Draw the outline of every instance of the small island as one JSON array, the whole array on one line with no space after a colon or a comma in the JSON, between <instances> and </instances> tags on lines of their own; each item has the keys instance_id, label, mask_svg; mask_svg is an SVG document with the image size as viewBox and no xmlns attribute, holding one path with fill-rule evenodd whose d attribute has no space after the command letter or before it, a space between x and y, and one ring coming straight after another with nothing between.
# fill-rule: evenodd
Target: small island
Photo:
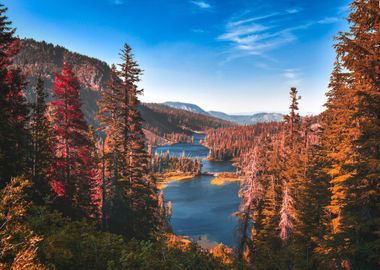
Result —
<instances>
[{"instance_id":1,"label":"small island","mask_svg":"<svg viewBox=\"0 0 380 270\"><path fill-rule=\"evenodd\" d=\"M154 174L154 176L157 180L157 188L161 190L166 188L168 184L172 182L179 181L188 180L193 178L197 176L197 174L185 172L167 172L163 173L158 173Z\"/></svg>"},{"instance_id":2,"label":"small island","mask_svg":"<svg viewBox=\"0 0 380 270\"><path fill-rule=\"evenodd\" d=\"M236 173L230 172L221 172L223 173L219 173L215 174L215 178L211 180L210 184L211 183L213 185L218 185L218 186L227 184L233 182L240 182L241 180L241 176L237 175Z\"/></svg>"},{"instance_id":3,"label":"small island","mask_svg":"<svg viewBox=\"0 0 380 270\"><path fill-rule=\"evenodd\" d=\"M175 181L179 181L191 179L196 176L201 174L202 163L201 158L197 157L193 159L191 156L192 155L186 156L184 152L180 157L176 156L171 156L169 152L164 153L166 154L154 154L152 158L150 166L154 176L157 180L158 189L162 189L166 188L168 183Z\"/></svg>"}]
</instances>

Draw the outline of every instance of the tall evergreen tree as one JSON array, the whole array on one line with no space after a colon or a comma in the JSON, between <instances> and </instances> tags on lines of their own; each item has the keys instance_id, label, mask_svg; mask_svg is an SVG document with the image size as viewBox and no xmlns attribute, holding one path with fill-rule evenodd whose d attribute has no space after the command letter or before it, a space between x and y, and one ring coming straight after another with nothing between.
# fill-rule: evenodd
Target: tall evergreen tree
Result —
<instances>
[{"instance_id":1,"label":"tall evergreen tree","mask_svg":"<svg viewBox=\"0 0 380 270\"><path fill-rule=\"evenodd\" d=\"M113 65L111 70L110 77L99 101L99 111L97 115L100 124L99 131L103 132L105 136L103 143L103 164L102 197L103 202L102 209L103 229L124 235L129 233L128 223L130 218L130 210L127 205L126 198L123 194L123 187L126 183L122 179L126 177L128 168L127 163L127 158L128 140L125 138L128 134L126 130L126 125L128 125L128 105L123 88L122 81L119 77L115 65Z\"/></svg>"},{"instance_id":2,"label":"tall evergreen tree","mask_svg":"<svg viewBox=\"0 0 380 270\"><path fill-rule=\"evenodd\" d=\"M259 149L255 148L247 157L249 160L244 170L245 175L241 183L239 194L241 201L238 214L239 220L238 234L239 238L237 247L238 259L242 260L245 252L248 251L250 257L254 256L254 250L255 248L253 244L256 239L252 239L257 235L257 218L260 204L264 194L264 189L259 177L263 169L259 155Z\"/></svg>"},{"instance_id":3,"label":"tall evergreen tree","mask_svg":"<svg viewBox=\"0 0 380 270\"><path fill-rule=\"evenodd\" d=\"M161 220L159 216L158 202L156 182L154 178L149 174L148 167L148 160L147 151L145 145L145 137L142 128L142 119L138 107L140 103L138 99L138 95L142 94L143 90L138 88L137 84L140 80L142 72L138 65L134 59L131 48L125 43L121 56L123 61L120 67L120 77L123 81L123 86L128 104L127 142L128 147L127 152L127 165L128 169L126 190L126 198L132 212L131 224L133 235L137 235L138 237L145 238L151 233L155 231Z\"/></svg>"},{"instance_id":4,"label":"tall evergreen tree","mask_svg":"<svg viewBox=\"0 0 380 270\"><path fill-rule=\"evenodd\" d=\"M80 108L81 104L79 94L79 90L80 86L68 64L64 62L62 74L57 74L54 84L53 95L55 100L51 103L52 109L52 121L55 138L55 152L56 156L54 161L53 180L53 184L58 195L60 195L62 202L61 206L64 213L74 218L91 217L97 216L98 212L97 205L93 200L97 187L97 165L91 155L92 142L89 136L89 129L84 119L84 116Z\"/></svg>"},{"instance_id":5,"label":"tall evergreen tree","mask_svg":"<svg viewBox=\"0 0 380 270\"><path fill-rule=\"evenodd\" d=\"M100 216L102 215L102 196L103 191L102 186L102 163L101 165L102 145L101 140L100 140L95 128L90 125L88 129L88 137L90 141L88 149L89 151L90 159L92 160L90 168L93 170L94 178L95 182L92 186L91 195L92 193L92 202L96 210L96 214Z\"/></svg>"},{"instance_id":6,"label":"tall evergreen tree","mask_svg":"<svg viewBox=\"0 0 380 270\"><path fill-rule=\"evenodd\" d=\"M299 108L298 107L298 101L302 97L298 96L298 92L296 88L292 87L290 91L290 95L291 103L289 107L289 114L284 117L284 118L286 125L288 138L288 143L292 144L293 143L295 138L299 132L300 122L301 124L300 117L300 116L298 112Z\"/></svg>"},{"instance_id":7,"label":"tall evergreen tree","mask_svg":"<svg viewBox=\"0 0 380 270\"><path fill-rule=\"evenodd\" d=\"M0 188L4 187L10 180L12 176L16 176L27 172L27 153L28 133L26 126L28 110L23 92L25 86L24 79L20 70L10 69L11 58L17 54L20 48L19 40L14 37L15 29L11 29L11 24L5 14L7 8L0 4Z\"/></svg>"},{"instance_id":8,"label":"tall evergreen tree","mask_svg":"<svg viewBox=\"0 0 380 270\"><path fill-rule=\"evenodd\" d=\"M160 227L159 222L163 219L159 216L158 201L156 183L153 177L149 175L148 164L148 157L145 147L145 139L142 127L142 119L138 110L139 101L137 96L143 92L138 89L137 83L140 79L141 71L133 57L130 47L126 44L121 54L122 62L119 72L114 65L111 71L110 79L99 103L100 110L98 116L101 125L100 130L106 133L105 146L105 180L109 184L103 184L107 189L106 196L109 203L103 206L109 207L108 213L105 217L110 230L124 235L126 239L133 237L142 239L151 237L151 233L155 232Z\"/></svg>"},{"instance_id":9,"label":"tall evergreen tree","mask_svg":"<svg viewBox=\"0 0 380 270\"><path fill-rule=\"evenodd\" d=\"M40 200L49 195L50 191L49 178L52 166L53 152L52 130L50 126L50 123L47 117L47 111L48 107L45 100L46 96L44 89L44 80L39 76L35 89L36 95L36 101L32 108L30 129L31 127L31 181L34 183L34 187L36 191L36 200Z\"/></svg>"},{"instance_id":10,"label":"tall evergreen tree","mask_svg":"<svg viewBox=\"0 0 380 270\"><path fill-rule=\"evenodd\" d=\"M299 201L295 195L298 189L302 188L303 184L301 175L303 171L303 167L300 162L300 158L303 152L301 143L301 119L298 110L298 100L300 99L296 88L292 86L290 94L291 103L289 107L289 114L284 117L285 123L285 131L283 135L283 140L282 152L283 158L278 161L282 162L282 169L281 178L283 179L282 188L282 201L280 213L280 236L285 242L292 235L297 216L295 206Z\"/></svg>"},{"instance_id":11,"label":"tall evergreen tree","mask_svg":"<svg viewBox=\"0 0 380 270\"><path fill-rule=\"evenodd\" d=\"M294 200L290 194L288 184L284 182L282 203L280 213L280 220L279 224L280 230L280 238L284 241L288 240L288 239L292 233L294 225L294 213L293 215L294 209L293 210L294 204Z\"/></svg>"},{"instance_id":12,"label":"tall evergreen tree","mask_svg":"<svg viewBox=\"0 0 380 270\"><path fill-rule=\"evenodd\" d=\"M326 223L326 206L328 205L330 196L328 177L324 169L326 162L322 154L321 148L319 142L306 148L308 155L304 186L300 191L300 199L298 206L298 221L296 225L294 252L296 252L297 265L299 269L319 269L328 265L323 261L324 255L320 253L320 244L327 232ZM317 127L316 133L309 136L319 136L319 127ZM311 141L312 137L307 139Z\"/></svg>"},{"instance_id":13,"label":"tall evergreen tree","mask_svg":"<svg viewBox=\"0 0 380 270\"><path fill-rule=\"evenodd\" d=\"M254 264L259 270L265 266L269 269L269 268L279 264L280 250L281 252L283 246L279 231L281 198L282 196L282 184L283 178L281 174L283 169L282 156L282 135L270 137L266 139L266 143L261 145L265 147L262 151L267 154L263 157L267 160L265 168L262 177L265 181L264 190L265 194L264 195L260 217L261 221L261 228L257 233L256 250L256 258L254 258ZM269 260L272 263L268 263Z\"/></svg>"},{"instance_id":14,"label":"tall evergreen tree","mask_svg":"<svg viewBox=\"0 0 380 270\"><path fill-rule=\"evenodd\" d=\"M331 230L329 237L330 248L326 251L335 258L336 264L348 269L374 269L379 267L380 263L378 257L380 250L380 239L379 235L380 227L380 186L379 182L380 168L379 144L380 138L380 78L379 74L380 66L380 7L377 0L355 0L351 6L351 12L348 19L350 26L349 32L340 33L337 39L336 47L339 63L346 74L344 78L338 70L334 70L328 101L326 105L325 120L324 147L327 154L332 157L330 166L327 168L331 176L331 187L332 195L329 209L332 215Z\"/></svg>"}]
</instances>

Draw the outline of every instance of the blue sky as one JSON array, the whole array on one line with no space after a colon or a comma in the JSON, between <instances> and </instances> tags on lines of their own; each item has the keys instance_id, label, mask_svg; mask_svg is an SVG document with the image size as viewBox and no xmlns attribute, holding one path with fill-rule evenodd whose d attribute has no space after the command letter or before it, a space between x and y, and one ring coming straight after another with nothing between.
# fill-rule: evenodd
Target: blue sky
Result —
<instances>
[{"instance_id":1,"label":"blue sky","mask_svg":"<svg viewBox=\"0 0 380 270\"><path fill-rule=\"evenodd\" d=\"M288 94L290 86L297 86L301 96L300 107L302 113L317 113L323 110L324 96L335 55L332 48L334 35L340 30L346 30L347 0L316 1L312 0L128 0L9 0L3 2L9 9L8 15L17 29L17 34L21 37L29 37L61 45L71 50L112 63L118 62L118 52L127 41L133 49L137 61L144 70L141 86L146 90L142 101L153 102L176 101L195 103L207 110L216 110L231 113L239 113L269 111L286 112L289 101Z\"/></svg>"}]
</instances>

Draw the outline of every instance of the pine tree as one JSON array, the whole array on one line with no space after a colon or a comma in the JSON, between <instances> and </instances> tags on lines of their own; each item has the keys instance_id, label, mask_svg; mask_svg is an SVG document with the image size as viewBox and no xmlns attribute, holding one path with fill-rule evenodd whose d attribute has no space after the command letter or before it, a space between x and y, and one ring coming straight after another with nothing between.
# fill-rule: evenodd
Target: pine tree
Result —
<instances>
[{"instance_id":1,"label":"pine tree","mask_svg":"<svg viewBox=\"0 0 380 270\"><path fill-rule=\"evenodd\" d=\"M35 234L31 228L27 224L26 220L28 212L32 205L30 195L31 193L32 183L24 178L13 178L9 184L0 192L0 269L22 269L41 270L46 269L43 265L38 262L37 253L38 243L42 241L42 237Z\"/></svg>"},{"instance_id":2,"label":"pine tree","mask_svg":"<svg viewBox=\"0 0 380 270\"><path fill-rule=\"evenodd\" d=\"M279 225L280 229L280 238L285 241L292 235L297 216L295 207L301 199L295 196L303 186L303 179L302 174L304 171L304 164L301 164L301 159L304 152L301 137L301 119L298 110L298 100L300 99L296 88L292 87L290 93L291 103L289 107L289 114L284 117L285 123L285 131L283 135L282 157L280 161L283 169L280 177L283 179L282 188L282 203L280 213L281 216Z\"/></svg>"},{"instance_id":3,"label":"pine tree","mask_svg":"<svg viewBox=\"0 0 380 270\"><path fill-rule=\"evenodd\" d=\"M99 111L97 115L100 125L99 130L105 134L105 138L103 141L103 152L102 156L103 162L102 198L103 202L102 209L103 228L111 230L113 232L123 234L128 229L124 226L128 222L129 216L129 210L123 195L121 179L127 173L126 152L127 147L125 137L127 133L125 131L125 119L127 118L128 108L125 102L124 94L122 90L122 82L118 77L118 73L114 64L111 70L110 77L99 101Z\"/></svg>"},{"instance_id":4,"label":"pine tree","mask_svg":"<svg viewBox=\"0 0 380 270\"><path fill-rule=\"evenodd\" d=\"M377 255L380 251L380 209L379 205L380 197L379 172L380 110L380 80L379 76L380 62L380 36L379 32L380 24L380 7L377 0L359 0L353 2L351 6L351 13L348 20L350 24L350 31L338 35L336 47L339 64L346 73L340 72L337 67L333 73L325 117L324 147L326 154L332 157L331 163L327 168L331 177L331 186L332 196L329 208L332 216L331 231L328 237L329 247L326 251L329 255L333 256L337 264L347 269L376 269L380 263Z\"/></svg>"},{"instance_id":5,"label":"pine tree","mask_svg":"<svg viewBox=\"0 0 380 270\"><path fill-rule=\"evenodd\" d=\"M102 210L103 216L103 228L112 232L124 235L131 231L128 226L131 214L125 197L123 194L123 187L126 181L123 181L123 177L126 177L128 171L127 158L128 141L126 137L128 134L126 126L128 123L128 105L123 88L122 80L119 77L115 65L113 65L111 70L110 77L99 101L99 111L97 117L100 124L99 130L105 133L103 157L104 169L104 176L102 186L103 194L102 198L103 202Z\"/></svg>"},{"instance_id":6,"label":"pine tree","mask_svg":"<svg viewBox=\"0 0 380 270\"><path fill-rule=\"evenodd\" d=\"M329 190L329 180L324 168L326 161L323 157L320 145L319 144L311 145L308 149L308 159L304 187L300 195L301 199L298 206L298 217L295 246L295 250L297 257L297 264L299 269L318 269L329 266L324 260L324 255L320 253L320 244L323 240L327 232L326 223L326 210L331 194ZM320 133L319 126L316 131ZM315 137L315 134L310 135Z\"/></svg>"},{"instance_id":7,"label":"pine tree","mask_svg":"<svg viewBox=\"0 0 380 270\"><path fill-rule=\"evenodd\" d=\"M244 254L248 251L250 257L254 256L254 250L255 248L253 244L256 239L253 239L257 232L257 217L259 210L259 205L263 199L264 189L259 177L262 172L262 166L258 151L260 150L256 147L248 157L250 162L247 161L247 165L244 169L245 176L241 183L239 194L241 201L238 214L239 222L238 232L239 236L237 248L238 258L241 262Z\"/></svg>"},{"instance_id":8,"label":"pine tree","mask_svg":"<svg viewBox=\"0 0 380 270\"><path fill-rule=\"evenodd\" d=\"M291 197L287 183L285 183L284 182L282 203L280 213L280 220L279 224L280 230L280 238L284 241L288 240L293 231L294 225L294 208L293 210L294 204L294 199Z\"/></svg>"},{"instance_id":9,"label":"pine tree","mask_svg":"<svg viewBox=\"0 0 380 270\"><path fill-rule=\"evenodd\" d=\"M144 134L142 128L142 119L138 110L139 101L137 96L143 92L138 89L137 83L140 79L141 71L133 57L130 47L126 44L121 54L122 62L119 72L114 65L111 71L110 79L99 103L99 112L98 117L101 126L100 130L106 133L104 157L106 166L105 180L110 184L102 184L108 188L106 193L109 201L109 213L106 217L111 231L123 234L126 239L133 237L143 239L148 238L160 227L159 223L162 219L159 214L156 181L149 173L148 166L148 155L146 151Z\"/></svg>"},{"instance_id":10,"label":"pine tree","mask_svg":"<svg viewBox=\"0 0 380 270\"><path fill-rule=\"evenodd\" d=\"M124 191L128 205L132 212L130 223L133 235L138 238L145 238L149 237L155 232L160 221L159 212L157 204L157 189L155 179L149 174L147 153L145 147L145 139L142 127L142 119L138 109L139 101L137 96L142 94L143 90L138 88L137 84L140 80L140 76L142 72L138 65L134 59L131 49L126 43L121 53L122 61L120 65L120 77L123 82L124 96L128 105L128 112L125 126L126 130L126 135L125 139L127 147L126 151L127 155L127 165L128 171Z\"/></svg>"},{"instance_id":11,"label":"pine tree","mask_svg":"<svg viewBox=\"0 0 380 270\"><path fill-rule=\"evenodd\" d=\"M61 196L62 202L61 209L64 213L73 218L92 217L96 217L98 213L96 202L93 201L95 191L97 187L97 165L91 155L92 142L89 136L89 129L84 119L84 116L80 109L81 105L79 94L79 84L68 64L64 62L62 74L57 74L54 84L53 95L55 100L51 103L52 109L52 121L55 138L55 157L53 169L53 185L57 194Z\"/></svg>"},{"instance_id":12,"label":"pine tree","mask_svg":"<svg viewBox=\"0 0 380 270\"><path fill-rule=\"evenodd\" d=\"M91 162L89 167L93 170L92 174L95 175L94 179L95 183L92 186L91 192L92 196L92 203L94 204L96 215L102 215L102 199L103 195L102 182L102 170L99 168L102 168L101 160L102 150L102 144L94 127L90 125L88 129L88 137L90 141L88 148Z\"/></svg>"},{"instance_id":13,"label":"pine tree","mask_svg":"<svg viewBox=\"0 0 380 270\"><path fill-rule=\"evenodd\" d=\"M52 165L53 154L52 141L52 130L50 126L50 123L47 117L47 105L45 101L46 95L44 91L44 80L39 76L35 89L36 95L36 101L32 108L31 123L31 179L34 185L36 192L35 200L40 200L46 198L50 193L49 177Z\"/></svg>"},{"instance_id":14,"label":"pine tree","mask_svg":"<svg viewBox=\"0 0 380 270\"><path fill-rule=\"evenodd\" d=\"M264 147L262 151L266 154L267 161L265 167L262 177L264 183L264 194L260 216L261 229L257 231L256 250L256 256L254 264L258 269L266 267L270 268L270 265L279 265L278 258L283 246L282 241L279 236L279 232L278 225L280 221L280 211L282 191L281 164L280 148L281 142L277 135L271 138L267 138L262 146ZM271 264L268 263L269 260Z\"/></svg>"},{"instance_id":15,"label":"pine tree","mask_svg":"<svg viewBox=\"0 0 380 270\"><path fill-rule=\"evenodd\" d=\"M29 139L28 132L26 128L28 110L23 92L25 85L23 77L20 70L10 69L11 58L17 54L20 48L19 40L14 37L15 29L11 29L11 24L5 14L7 8L0 4L0 188L3 188L10 180L12 176L16 176L27 172L27 144Z\"/></svg>"},{"instance_id":16,"label":"pine tree","mask_svg":"<svg viewBox=\"0 0 380 270\"><path fill-rule=\"evenodd\" d=\"M284 117L288 133L289 140L292 144L299 131L300 121L300 116L298 112L299 108L298 107L298 102L301 98L302 97L298 96L298 92L296 88L292 87L290 91L290 94L291 104L289 107L289 114Z\"/></svg>"}]
</instances>

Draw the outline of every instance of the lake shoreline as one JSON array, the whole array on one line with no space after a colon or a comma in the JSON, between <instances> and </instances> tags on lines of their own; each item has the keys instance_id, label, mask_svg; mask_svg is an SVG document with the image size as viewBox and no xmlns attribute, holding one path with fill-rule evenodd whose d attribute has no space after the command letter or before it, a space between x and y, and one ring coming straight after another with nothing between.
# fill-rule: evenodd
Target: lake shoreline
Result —
<instances>
[{"instance_id":1,"label":"lake shoreline","mask_svg":"<svg viewBox=\"0 0 380 270\"><path fill-rule=\"evenodd\" d=\"M232 215L238 209L240 202L238 195L239 187L236 177L236 168L231 161L210 161L206 159L209 154L210 149L203 144L204 139L204 135L194 134L194 142L190 144L186 143L181 143L168 146L154 147L154 153L160 154L165 153L179 157L183 156L195 158L200 158L202 161L202 169L200 174L192 173L183 173L179 171L175 171L158 175L158 184L160 189L163 193L165 201L171 201L173 210L170 222L174 233L179 236L187 236L191 241L207 245L208 248L212 248L219 243L232 247L236 244L233 232L237 225L237 221L236 217ZM216 178L223 177L223 184L218 185L214 185L210 182Z\"/></svg>"},{"instance_id":2,"label":"lake shoreline","mask_svg":"<svg viewBox=\"0 0 380 270\"><path fill-rule=\"evenodd\" d=\"M240 182L241 180L241 178L239 177L228 177L218 176L213 179L212 179L210 183L213 185L219 186L229 184L229 183Z\"/></svg>"},{"instance_id":3,"label":"lake shoreline","mask_svg":"<svg viewBox=\"0 0 380 270\"><path fill-rule=\"evenodd\" d=\"M167 172L169 173L158 174L154 174L154 176L157 180L157 188L160 190L165 189L168 185L169 184L173 182L188 180L195 178L195 177L199 175L195 174L173 172Z\"/></svg>"}]
</instances>

